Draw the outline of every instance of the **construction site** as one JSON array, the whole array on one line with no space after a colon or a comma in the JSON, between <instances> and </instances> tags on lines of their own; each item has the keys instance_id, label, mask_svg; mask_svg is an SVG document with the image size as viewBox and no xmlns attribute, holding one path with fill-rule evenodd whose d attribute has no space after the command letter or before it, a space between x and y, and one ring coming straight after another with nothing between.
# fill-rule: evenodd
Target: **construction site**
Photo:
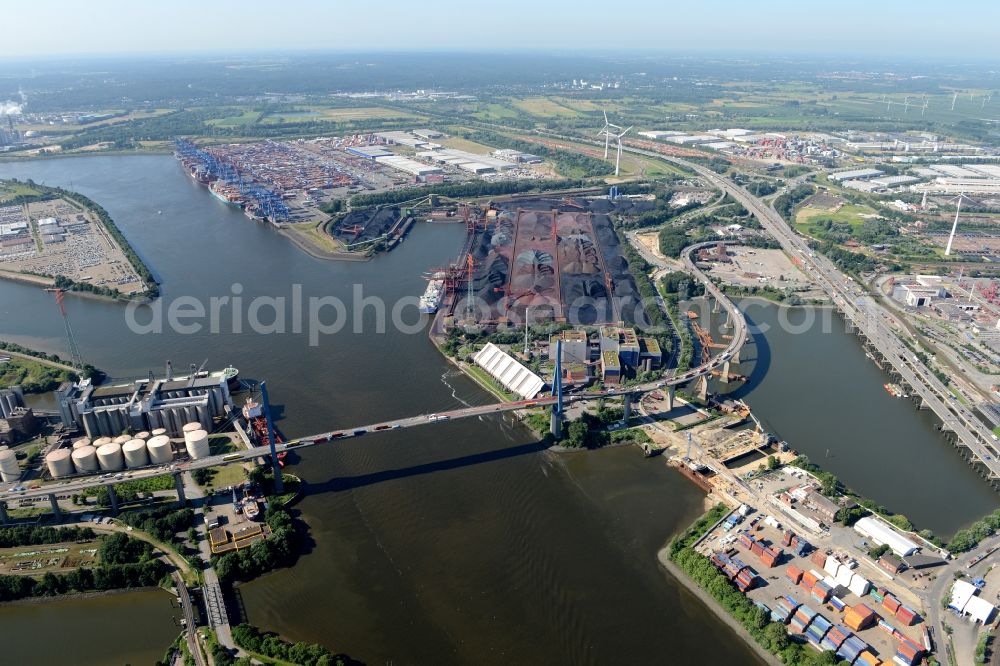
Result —
<instances>
[{"instance_id":1,"label":"construction site","mask_svg":"<svg viewBox=\"0 0 1000 666\"><path fill-rule=\"evenodd\" d=\"M633 201L612 202L607 199L531 198L496 203L486 210L464 208L462 215L469 231L465 247L454 265L428 270L428 279L443 281L442 305L445 317L464 326L503 328L529 319L533 322L550 321L590 326L616 322L642 327L649 323L609 214L634 209Z\"/></svg>"}]
</instances>

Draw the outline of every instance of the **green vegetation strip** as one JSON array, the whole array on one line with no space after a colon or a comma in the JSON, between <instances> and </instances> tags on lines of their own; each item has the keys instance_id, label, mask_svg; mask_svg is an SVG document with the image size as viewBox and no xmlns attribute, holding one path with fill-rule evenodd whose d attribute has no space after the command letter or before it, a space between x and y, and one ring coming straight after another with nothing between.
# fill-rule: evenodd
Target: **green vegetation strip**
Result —
<instances>
[{"instance_id":1,"label":"green vegetation strip","mask_svg":"<svg viewBox=\"0 0 1000 666\"><path fill-rule=\"evenodd\" d=\"M151 545L122 533L116 533L102 538L98 551L100 565L94 568L83 567L64 574L46 573L39 579L24 575L0 575L0 602L32 597L52 596L72 593L155 586L168 574L168 566L156 556ZM0 546L8 547L98 538L91 528L55 528L31 526L27 527L0 528Z\"/></svg>"}]
</instances>

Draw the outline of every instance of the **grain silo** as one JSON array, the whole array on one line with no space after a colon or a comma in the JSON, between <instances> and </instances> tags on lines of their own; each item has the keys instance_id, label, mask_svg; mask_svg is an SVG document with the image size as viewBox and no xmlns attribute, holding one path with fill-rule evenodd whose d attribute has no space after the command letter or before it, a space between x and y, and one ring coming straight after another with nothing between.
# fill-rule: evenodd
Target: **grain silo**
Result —
<instances>
[{"instance_id":1,"label":"grain silo","mask_svg":"<svg viewBox=\"0 0 1000 666\"><path fill-rule=\"evenodd\" d=\"M20 469L17 461L15 452L7 447L3 447L3 449L0 453L0 478L4 482L15 482L19 480L20 476Z\"/></svg>"},{"instance_id":2,"label":"grain silo","mask_svg":"<svg viewBox=\"0 0 1000 666\"><path fill-rule=\"evenodd\" d=\"M96 450L99 465L102 470L109 471L117 471L123 469L123 458L121 445L113 442L102 445Z\"/></svg>"},{"instance_id":3,"label":"grain silo","mask_svg":"<svg viewBox=\"0 0 1000 666\"><path fill-rule=\"evenodd\" d=\"M186 438L188 433L204 429L200 423L196 421L191 421L183 424L182 432Z\"/></svg>"},{"instance_id":4,"label":"grain silo","mask_svg":"<svg viewBox=\"0 0 1000 666\"><path fill-rule=\"evenodd\" d=\"M59 478L72 475L75 471L71 457L71 449L61 448L53 451L46 455L45 460L51 476L55 478Z\"/></svg>"},{"instance_id":5,"label":"grain silo","mask_svg":"<svg viewBox=\"0 0 1000 666\"><path fill-rule=\"evenodd\" d=\"M72 447L74 450L91 445L91 440L88 438L81 438L76 440L72 443Z\"/></svg>"},{"instance_id":6,"label":"grain silo","mask_svg":"<svg viewBox=\"0 0 1000 666\"><path fill-rule=\"evenodd\" d=\"M112 442L112 439L109 437L99 437L93 440L92 445L97 449L101 448L104 445Z\"/></svg>"},{"instance_id":7,"label":"grain silo","mask_svg":"<svg viewBox=\"0 0 1000 666\"><path fill-rule=\"evenodd\" d=\"M154 428L150 433L151 437L166 436L168 431L164 428Z\"/></svg>"},{"instance_id":8,"label":"grain silo","mask_svg":"<svg viewBox=\"0 0 1000 666\"><path fill-rule=\"evenodd\" d=\"M142 439L133 439L122 445L122 451L126 467L131 468L143 467L148 465L149 461L146 442Z\"/></svg>"},{"instance_id":9,"label":"grain silo","mask_svg":"<svg viewBox=\"0 0 1000 666\"><path fill-rule=\"evenodd\" d=\"M164 464L172 461L173 455L170 439L164 434L153 436L147 443L148 456L153 464Z\"/></svg>"},{"instance_id":10,"label":"grain silo","mask_svg":"<svg viewBox=\"0 0 1000 666\"><path fill-rule=\"evenodd\" d=\"M132 437L128 435L122 435L113 439L112 441L120 446L122 446L126 443L132 439Z\"/></svg>"},{"instance_id":11,"label":"grain silo","mask_svg":"<svg viewBox=\"0 0 1000 666\"><path fill-rule=\"evenodd\" d=\"M194 460L205 458L210 455L210 450L207 431L199 428L185 433L185 442L188 455Z\"/></svg>"},{"instance_id":12,"label":"grain silo","mask_svg":"<svg viewBox=\"0 0 1000 666\"><path fill-rule=\"evenodd\" d=\"M96 455L97 448L88 445L83 447L77 448L72 451L72 460L78 472L82 474L98 472L98 463Z\"/></svg>"},{"instance_id":13,"label":"grain silo","mask_svg":"<svg viewBox=\"0 0 1000 666\"><path fill-rule=\"evenodd\" d=\"M135 439L140 439L145 441L149 439L152 434L148 431L140 431L135 434Z\"/></svg>"}]
</instances>

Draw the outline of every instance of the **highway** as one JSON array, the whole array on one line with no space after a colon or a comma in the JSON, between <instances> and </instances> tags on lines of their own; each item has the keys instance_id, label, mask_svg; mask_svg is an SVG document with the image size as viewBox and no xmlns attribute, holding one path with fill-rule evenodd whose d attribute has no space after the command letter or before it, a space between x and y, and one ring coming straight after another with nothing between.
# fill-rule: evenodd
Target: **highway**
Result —
<instances>
[{"instance_id":1,"label":"highway","mask_svg":"<svg viewBox=\"0 0 1000 666\"><path fill-rule=\"evenodd\" d=\"M673 162L695 171L714 185L727 192L755 215L762 225L780 244L787 253L801 259L807 270L851 323L886 360L941 421L946 429L953 432L975 461L987 469L991 481L1000 480L1000 445L989 428L965 407L959 403L932 371L918 359L887 324L889 316L881 307L828 259L812 251L803 238L797 235L773 208L750 194L746 190L707 168L685 160L626 146L624 150Z\"/></svg>"},{"instance_id":2,"label":"highway","mask_svg":"<svg viewBox=\"0 0 1000 666\"><path fill-rule=\"evenodd\" d=\"M707 294L715 298L728 314L733 334L725 349L706 363L682 373L640 385L563 395L564 404L625 395L637 395L661 388L680 386L709 375L727 363L743 346L747 338L747 325L743 314L729 298L696 266L692 257L697 250L709 246L717 246L717 241L689 246L684 253L684 262L690 272L704 284ZM76 494L93 487L114 485L123 482L231 464L238 464L269 455L270 448L261 446L236 452L211 456L195 460L179 460L173 464L129 470L116 474L108 473L97 476L76 477L30 489L0 493L0 501L14 501ZM462 408L433 414L425 414L327 432L300 438L277 446L279 450L304 448L406 428L428 425L444 421L478 417L533 407L551 406L557 401L553 395L534 399Z\"/></svg>"}]
</instances>

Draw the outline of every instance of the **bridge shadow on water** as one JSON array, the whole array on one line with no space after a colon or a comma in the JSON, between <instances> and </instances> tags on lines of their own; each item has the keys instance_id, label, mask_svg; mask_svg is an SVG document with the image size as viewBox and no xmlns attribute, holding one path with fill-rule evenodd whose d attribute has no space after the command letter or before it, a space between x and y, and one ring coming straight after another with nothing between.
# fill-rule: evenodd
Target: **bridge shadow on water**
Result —
<instances>
[{"instance_id":1,"label":"bridge shadow on water","mask_svg":"<svg viewBox=\"0 0 1000 666\"><path fill-rule=\"evenodd\" d=\"M403 479L416 476L457 469L474 465L483 464L540 452L548 448L551 444L548 437L535 442L462 456L400 468L390 469L353 476L334 477L322 482L305 484L304 495L316 495L328 492L343 492L384 482Z\"/></svg>"},{"instance_id":2,"label":"bridge shadow on water","mask_svg":"<svg viewBox=\"0 0 1000 666\"><path fill-rule=\"evenodd\" d=\"M753 340L753 348L757 351L753 357L746 358L747 344L741 352L741 365L753 362L753 368L747 380L733 390L725 393L725 397L733 399L742 399L751 393L759 385L770 369L772 358L770 345L765 335L758 327L750 315L744 312L749 332Z\"/></svg>"}]
</instances>

